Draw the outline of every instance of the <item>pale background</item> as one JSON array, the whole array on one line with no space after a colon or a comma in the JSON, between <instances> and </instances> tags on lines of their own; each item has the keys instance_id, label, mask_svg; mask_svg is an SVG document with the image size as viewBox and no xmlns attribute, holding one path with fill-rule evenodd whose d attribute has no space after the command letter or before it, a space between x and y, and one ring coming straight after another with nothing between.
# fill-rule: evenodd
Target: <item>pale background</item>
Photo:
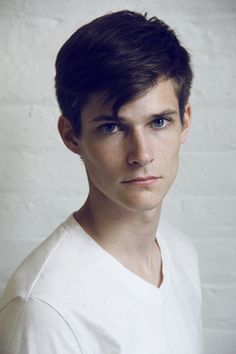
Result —
<instances>
[{"instance_id":1,"label":"pale background","mask_svg":"<svg viewBox=\"0 0 236 354\"><path fill-rule=\"evenodd\" d=\"M236 190L235 182L236 170L235 158L236 144L236 74L236 2L232 0L167 0L124 0L115 1L101 0L95 2L91 0L0 0L0 116L1 120L0 143L0 291L4 286L10 274L27 254L53 231L56 226L81 205L85 198L88 188L81 161L65 148L58 135L56 125L59 113L54 94L54 60L59 49L66 39L81 25L106 12L124 9L136 10L158 16L176 30L183 42L193 55L195 79L192 95L193 115L192 133L181 154L181 170L164 206L163 215L169 222L186 232L195 243L199 251L203 294L203 311L205 354L236 354L236 227L235 212Z\"/></svg>"}]
</instances>

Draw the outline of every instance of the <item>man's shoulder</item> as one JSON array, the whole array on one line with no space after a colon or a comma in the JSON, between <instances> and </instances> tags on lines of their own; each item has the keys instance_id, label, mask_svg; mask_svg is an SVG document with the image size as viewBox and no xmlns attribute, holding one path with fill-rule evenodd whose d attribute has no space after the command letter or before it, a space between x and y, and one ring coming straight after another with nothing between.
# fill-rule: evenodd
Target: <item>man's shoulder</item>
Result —
<instances>
[{"instance_id":1,"label":"man's shoulder","mask_svg":"<svg viewBox=\"0 0 236 354\"><path fill-rule=\"evenodd\" d=\"M26 257L15 271L10 278L2 295L0 301L0 309L6 305L10 301L18 297L29 297L34 288L35 284L39 283L41 278L45 277L45 273L50 273L50 268L55 267L55 260L57 259L57 255L61 248L66 247L65 237L67 234L66 225L69 219L69 217L66 221L59 225L49 237L42 242Z\"/></svg>"},{"instance_id":2,"label":"man's shoulder","mask_svg":"<svg viewBox=\"0 0 236 354\"><path fill-rule=\"evenodd\" d=\"M187 259L186 260L193 257L195 258L199 256L198 255L196 247L193 241L190 236L169 224L165 221L162 221L159 226L158 230L163 238L165 239L169 246L170 250L174 252L177 256L182 258L183 255L187 256L183 258Z\"/></svg>"},{"instance_id":3,"label":"man's shoulder","mask_svg":"<svg viewBox=\"0 0 236 354\"><path fill-rule=\"evenodd\" d=\"M159 226L158 230L161 236L166 242L167 247L174 265L180 272L185 275L192 284L199 294L201 298L201 290L199 268L199 258L197 249L190 235L187 235L181 231L167 223L162 221Z\"/></svg>"}]
</instances>

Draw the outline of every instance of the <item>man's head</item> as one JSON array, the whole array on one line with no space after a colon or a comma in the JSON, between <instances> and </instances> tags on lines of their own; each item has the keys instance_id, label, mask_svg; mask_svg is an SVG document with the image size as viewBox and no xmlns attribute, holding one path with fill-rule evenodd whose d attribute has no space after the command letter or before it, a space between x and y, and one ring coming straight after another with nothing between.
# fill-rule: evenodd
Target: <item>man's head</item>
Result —
<instances>
[{"instance_id":1,"label":"man's head","mask_svg":"<svg viewBox=\"0 0 236 354\"><path fill-rule=\"evenodd\" d=\"M149 19L144 15L128 11L121 11L100 17L77 30L67 41L59 51L56 61L56 92L59 105L62 113L70 122L76 135L81 133L81 111L95 93L103 96L105 102L113 102L112 111L115 117L123 105L132 100L143 95L159 82L168 79L172 79L179 104L180 117L182 121L185 107L188 101L193 76L188 52L181 46L175 34L166 24L155 17Z\"/></svg>"}]
</instances>

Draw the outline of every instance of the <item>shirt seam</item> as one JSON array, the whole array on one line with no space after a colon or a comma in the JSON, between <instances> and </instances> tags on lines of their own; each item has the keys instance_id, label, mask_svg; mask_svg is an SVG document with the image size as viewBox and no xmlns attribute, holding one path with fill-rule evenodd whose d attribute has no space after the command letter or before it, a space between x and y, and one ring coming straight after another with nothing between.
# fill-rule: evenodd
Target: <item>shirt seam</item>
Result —
<instances>
[{"instance_id":1,"label":"shirt seam","mask_svg":"<svg viewBox=\"0 0 236 354\"><path fill-rule=\"evenodd\" d=\"M82 348L78 339L73 329L69 323L61 313L53 306L46 301L43 300L37 297L29 296L25 297L20 295L17 295L5 304L0 310L0 312L3 312L7 306L18 299L23 299L28 300L30 299L34 301L38 301L38 302L42 303L53 310L63 321L69 329L73 336L81 352L81 354L86 354L82 349Z\"/></svg>"},{"instance_id":2,"label":"shirt seam","mask_svg":"<svg viewBox=\"0 0 236 354\"><path fill-rule=\"evenodd\" d=\"M73 329L66 318L53 306L49 303L48 302L41 299L37 297L34 297L30 296L29 298L33 299L31 300L36 300L51 308L52 310L58 314L58 316L62 318L62 319L70 330L72 334L75 339L78 346L82 354L85 354L81 347L80 343Z\"/></svg>"},{"instance_id":3,"label":"shirt seam","mask_svg":"<svg viewBox=\"0 0 236 354\"><path fill-rule=\"evenodd\" d=\"M34 279L29 289L25 295L26 297L30 297L34 287L35 287L36 284L40 277L40 276L46 267L50 260L61 244L65 236L64 234L59 241L57 243L45 260L42 265ZM62 226L66 232L67 234L67 232L66 228L62 225Z\"/></svg>"}]
</instances>

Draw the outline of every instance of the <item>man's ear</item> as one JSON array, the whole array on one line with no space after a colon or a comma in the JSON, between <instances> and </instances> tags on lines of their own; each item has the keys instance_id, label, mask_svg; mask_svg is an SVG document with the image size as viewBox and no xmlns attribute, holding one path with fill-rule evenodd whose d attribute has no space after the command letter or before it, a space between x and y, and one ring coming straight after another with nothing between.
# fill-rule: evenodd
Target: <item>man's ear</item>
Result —
<instances>
[{"instance_id":1,"label":"man's ear","mask_svg":"<svg viewBox=\"0 0 236 354\"><path fill-rule=\"evenodd\" d=\"M188 104L185 106L185 110L184 113L182 126L181 139L181 144L184 143L189 133L190 127L191 127L192 109L190 104Z\"/></svg>"},{"instance_id":2,"label":"man's ear","mask_svg":"<svg viewBox=\"0 0 236 354\"><path fill-rule=\"evenodd\" d=\"M77 154L80 154L80 151L78 142L75 137L75 135L73 131L72 126L70 122L66 117L62 116L60 116L58 120L58 130L64 143L67 147L69 149L73 152Z\"/></svg>"}]
</instances>

